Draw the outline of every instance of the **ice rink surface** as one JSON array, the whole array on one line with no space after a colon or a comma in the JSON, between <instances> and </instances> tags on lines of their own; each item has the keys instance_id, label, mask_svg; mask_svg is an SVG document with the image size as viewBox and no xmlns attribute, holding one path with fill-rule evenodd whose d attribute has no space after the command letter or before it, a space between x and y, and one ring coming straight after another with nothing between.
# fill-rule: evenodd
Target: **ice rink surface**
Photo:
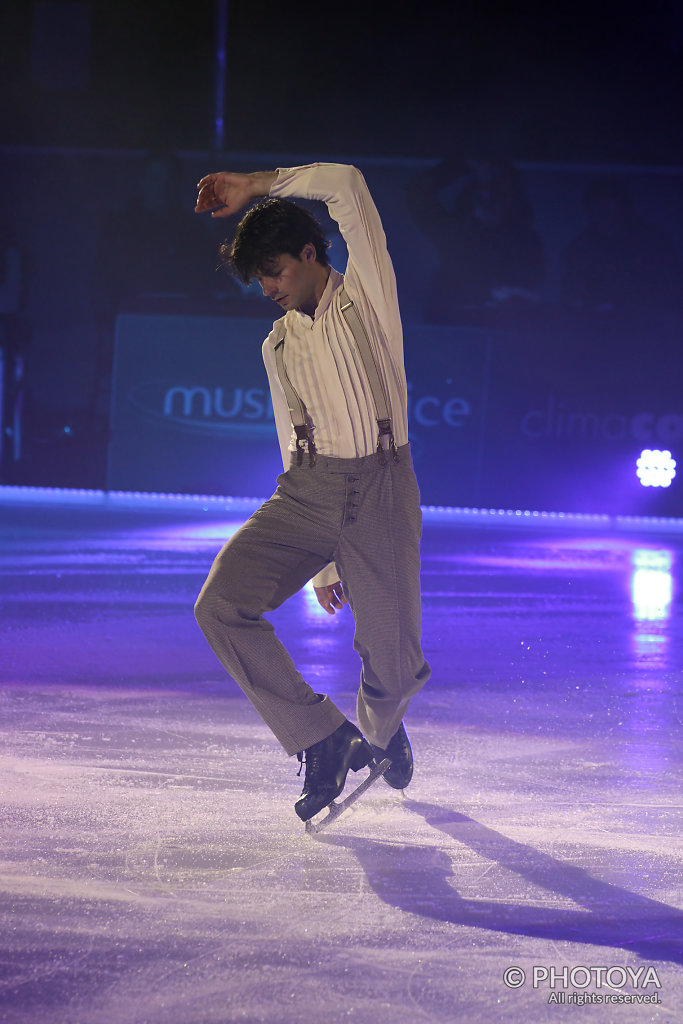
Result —
<instances>
[{"instance_id":1,"label":"ice rink surface","mask_svg":"<svg viewBox=\"0 0 683 1024\"><path fill-rule=\"evenodd\" d=\"M318 837L307 836L292 809L301 787L296 770L215 660L191 616L193 601L215 553L241 519L200 510L167 510L0 504L2 600L0 956L0 1020L16 1024L479 1024L574 1021L622 1024L683 1021L682 807L683 532L589 528L492 528L426 518L423 552L424 644L434 675L405 718L415 753L415 779L404 796L379 781L348 813ZM271 616L307 680L352 716L359 669L349 609L329 619L305 590Z\"/></svg>"}]
</instances>

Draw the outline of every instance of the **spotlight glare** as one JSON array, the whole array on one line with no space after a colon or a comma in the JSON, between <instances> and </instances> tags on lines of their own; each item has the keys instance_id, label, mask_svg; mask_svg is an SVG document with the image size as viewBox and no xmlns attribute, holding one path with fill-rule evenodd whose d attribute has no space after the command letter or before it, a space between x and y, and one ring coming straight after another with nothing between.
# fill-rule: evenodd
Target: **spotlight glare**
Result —
<instances>
[{"instance_id":1,"label":"spotlight glare","mask_svg":"<svg viewBox=\"0 0 683 1024\"><path fill-rule=\"evenodd\" d=\"M660 450L644 449L637 461L637 475L642 485L646 487L669 487L676 474L676 461L669 450Z\"/></svg>"}]
</instances>

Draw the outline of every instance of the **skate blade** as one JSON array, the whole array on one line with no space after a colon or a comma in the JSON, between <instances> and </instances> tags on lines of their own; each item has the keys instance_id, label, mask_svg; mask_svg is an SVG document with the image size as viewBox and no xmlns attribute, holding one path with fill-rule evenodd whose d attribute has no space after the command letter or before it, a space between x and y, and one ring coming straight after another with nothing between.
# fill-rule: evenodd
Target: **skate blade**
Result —
<instances>
[{"instance_id":1,"label":"skate blade","mask_svg":"<svg viewBox=\"0 0 683 1024\"><path fill-rule=\"evenodd\" d=\"M376 763L362 783L341 802L332 801L324 810L328 813L317 821L310 819L306 821L305 826L307 834L317 834L326 828L346 810L372 785L381 778L390 766L392 761L388 758L384 758L380 763Z\"/></svg>"}]
</instances>

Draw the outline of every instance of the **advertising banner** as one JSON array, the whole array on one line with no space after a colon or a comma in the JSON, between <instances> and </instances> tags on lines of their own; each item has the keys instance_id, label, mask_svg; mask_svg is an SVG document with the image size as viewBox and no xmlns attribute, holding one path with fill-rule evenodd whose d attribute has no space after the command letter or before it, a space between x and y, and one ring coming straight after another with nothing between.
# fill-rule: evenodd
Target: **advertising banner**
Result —
<instances>
[{"instance_id":1,"label":"advertising banner","mask_svg":"<svg viewBox=\"0 0 683 1024\"><path fill-rule=\"evenodd\" d=\"M230 495L244 497L269 496L282 466L260 347L273 322L247 318L190 316L154 316L127 314L118 316L111 422L112 432L108 463L108 489Z\"/></svg>"},{"instance_id":2,"label":"advertising banner","mask_svg":"<svg viewBox=\"0 0 683 1024\"><path fill-rule=\"evenodd\" d=\"M683 408L679 389L681 356L674 337L660 336L655 348L645 339L624 338L619 328L565 322L541 328L512 331L479 326L408 325L405 329L410 435L423 504L465 507L497 507L593 513L682 515L681 470L669 488L643 488L636 474L637 458L644 449L670 450L683 466ZM272 321L245 317L123 315L118 317L108 487L112 489L267 497L282 466L260 348Z\"/></svg>"}]
</instances>

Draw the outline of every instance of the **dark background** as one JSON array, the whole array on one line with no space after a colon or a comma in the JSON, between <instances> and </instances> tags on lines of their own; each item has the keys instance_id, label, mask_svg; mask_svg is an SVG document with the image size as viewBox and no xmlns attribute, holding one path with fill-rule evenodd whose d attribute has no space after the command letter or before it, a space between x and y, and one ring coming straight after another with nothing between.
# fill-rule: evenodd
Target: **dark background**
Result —
<instances>
[{"instance_id":1,"label":"dark background","mask_svg":"<svg viewBox=\"0 0 683 1024\"><path fill-rule=\"evenodd\" d=\"M471 153L487 146L505 150L517 160L663 164L681 163L680 107L683 6L679 0L622 3L615 0L534 2L412 3L277 4L260 0L233 0L228 4L226 149L256 151L324 151L381 156L441 157L451 147ZM79 3L4 3L0 52L4 102L2 140L5 144L147 148L154 146L204 150L212 145L216 5L209 0L188 3L93 0Z\"/></svg>"},{"instance_id":2,"label":"dark background","mask_svg":"<svg viewBox=\"0 0 683 1024\"><path fill-rule=\"evenodd\" d=\"M385 225L397 274L407 341L406 362L417 394L461 395L469 372L465 353L488 344L496 402L482 411L495 428L484 446L488 468L476 467L477 488L450 488L443 500L460 504L530 502L543 507L683 514L681 472L668 494L636 500L631 481L625 505L594 487L609 465L623 475L638 445L588 444L589 438L546 437L523 450L515 440L518 418L550 401L603 424L650 413L668 429L681 467L683 408L676 382L683 378L680 301L578 311L563 304L562 278L565 249L585 226L584 190L605 174L627 187L640 219L660 234L679 296L683 245L681 119L683 1L632 3L401 4L287 5L239 0L230 3L30 2L4 4L0 36L2 199L0 218L3 246L21 254L21 284L13 309L2 311L3 389L1 483L105 487L116 315L270 317L269 304L241 292L216 270L216 250L227 226L191 217L197 176L220 167L248 170L326 158L356 162L368 180ZM506 160L517 168L533 214L546 264L535 303L453 305L443 337L426 329L435 312L430 297L438 262L435 248L405 203L411 180L445 160L463 173L468 161ZM114 287L116 277L154 269L159 243L138 217L139 187L149 153L177 158L178 186L164 222L178 231L176 250L197 255L173 272L198 281L183 297L160 256L153 287L141 281L136 297ZM227 13L224 130L216 131L220 9ZM423 471L428 485L429 447L419 437ZM592 500L571 499L579 487Z\"/></svg>"}]
</instances>

